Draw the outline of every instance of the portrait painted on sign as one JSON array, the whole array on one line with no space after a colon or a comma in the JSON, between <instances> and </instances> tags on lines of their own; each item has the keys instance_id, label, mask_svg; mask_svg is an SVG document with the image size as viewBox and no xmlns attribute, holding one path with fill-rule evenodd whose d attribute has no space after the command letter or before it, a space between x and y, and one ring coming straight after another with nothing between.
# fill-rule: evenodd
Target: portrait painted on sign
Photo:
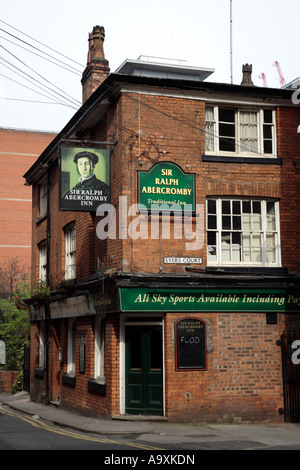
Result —
<instances>
[{"instance_id":1,"label":"portrait painted on sign","mask_svg":"<svg viewBox=\"0 0 300 470\"><path fill-rule=\"evenodd\" d=\"M60 210L88 211L96 211L98 206L102 204L110 204L110 151L107 149L100 149L62 146L60 150Z\"/></svg>"}]
</instances>

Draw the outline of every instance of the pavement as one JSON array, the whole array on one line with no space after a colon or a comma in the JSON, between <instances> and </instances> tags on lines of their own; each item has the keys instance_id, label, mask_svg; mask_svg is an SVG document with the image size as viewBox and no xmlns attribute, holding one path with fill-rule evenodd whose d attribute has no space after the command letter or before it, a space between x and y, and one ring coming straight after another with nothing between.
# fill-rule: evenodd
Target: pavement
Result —
<instances>
[{"instance_id":1,"label":"pavement","mask_svg":"<svg viewBox=\"0 0 300 470\"><path fill-rule=\"evenodd\" d=\"M94 433L100 435L110 435L119 436L130 435L138 441L142 441L152 445L180 446L177 449L232 450L300 450L300 423L279 423L267 422L252 424L240 422L232 424L208 423L210 424L177 423L156 419L146 419L142 417L135 417L135 419L104 419L84 416L76 413L64 410L59 407L50 404L46 405L31 401L28 392L20 392L14 395L6 393L0 393L0 405L28 415L35 419L49 422L56 425L86 433Z\"/></svg>"}]
</instances>

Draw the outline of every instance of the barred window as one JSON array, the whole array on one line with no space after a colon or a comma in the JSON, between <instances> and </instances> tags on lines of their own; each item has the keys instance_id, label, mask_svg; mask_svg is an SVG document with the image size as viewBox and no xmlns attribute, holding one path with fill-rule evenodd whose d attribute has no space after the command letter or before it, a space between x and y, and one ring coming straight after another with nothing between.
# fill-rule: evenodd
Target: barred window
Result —
<instances>
[{"instance_id":1,"label":"barred window","mask_svg":"<svg viewBox=\"0 0 300 470\"><path fill-rule=\"evenodd\" d=\"M71 224L66 227L64 231L65 235L65 279L69 280L70 279L76 279L76 229L75 224Z\"/></svg>"}]
</instances>

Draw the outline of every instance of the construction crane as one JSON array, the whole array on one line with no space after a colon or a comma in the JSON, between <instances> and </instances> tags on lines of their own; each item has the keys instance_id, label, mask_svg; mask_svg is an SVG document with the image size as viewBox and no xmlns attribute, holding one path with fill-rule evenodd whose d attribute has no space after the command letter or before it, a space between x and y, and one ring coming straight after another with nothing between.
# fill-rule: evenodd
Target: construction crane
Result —
<instances>
[{"instance_id":1,"label":"construction crane","mask_svg":"<svg viewBox=\"0 0 300 470\"><path fill-rule=\"evenodd\" d=\"M266 79L266 75L263 73L262 72L259 76L259 78L263 80L264 87L268 87Z\"/></svg>"},{"instance_id":2,"label":"construction crane","mask_svg":"<svg viewBox=\"0 0 300 470\"><path fill-rule=\"evenodd\" d=\"M276 60L273 64L277 69L279 77L280 85L283 86L287 83L286 82L285 80L279 64Z\"/></svg>"}]
</instances>

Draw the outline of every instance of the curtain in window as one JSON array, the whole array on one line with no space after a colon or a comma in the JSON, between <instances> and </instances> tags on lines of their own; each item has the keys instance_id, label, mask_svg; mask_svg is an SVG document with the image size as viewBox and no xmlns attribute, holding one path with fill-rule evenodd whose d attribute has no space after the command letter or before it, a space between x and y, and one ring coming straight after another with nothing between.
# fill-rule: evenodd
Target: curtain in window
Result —
<instances>
[{"instance_id":1,"label":"curtain in window","mask_svg":"<svg viewBox=\"0 0 300 470\"><path fill-rule=\"evenodd\" d=\"M240 111L239 116L240 138L240 152L258 152L257 114L256 112L246 112Z\"/></svg>"},{"instance_id":2,"label":"curtain in window","mask_svg":"<svg viewBox=\"0 0 300 470\"><path fill-rule=\"evenodd\" d=\"M215 128L214 115L213 108L211 107L207 107L205 113L205 150L208 151L214 151L214 140Z\"/></svg>"}]
</instances>

